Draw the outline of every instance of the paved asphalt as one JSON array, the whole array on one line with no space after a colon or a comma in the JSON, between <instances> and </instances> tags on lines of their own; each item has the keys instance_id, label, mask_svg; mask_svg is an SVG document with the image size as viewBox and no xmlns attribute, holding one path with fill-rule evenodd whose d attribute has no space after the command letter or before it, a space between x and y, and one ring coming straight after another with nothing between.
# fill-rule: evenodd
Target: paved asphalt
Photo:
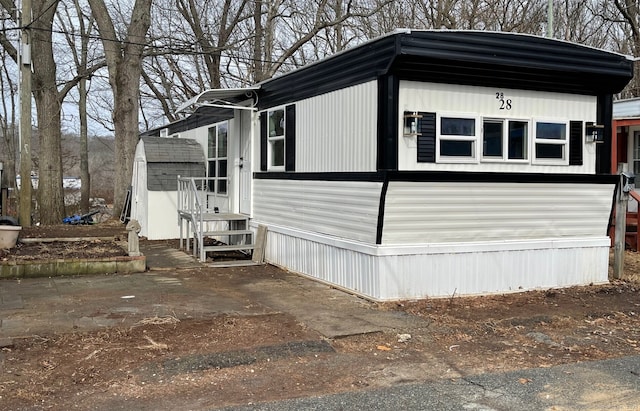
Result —
<instances>
[{"instance_id":1,"label":"paved asphalt","mask_svg":"<svg viewBox=\"0 0 640 411\"><path fill-rule=\"evenodd\" d=\"M402 385L356 392L320 397L305 398L245 406L223 408L224 411L251 411L372 410L439 410L443 411L478 410L640 410L640 355L610 360L566 365L549 368L529 369L497 374L486 374L460 379Z\"/></svg>"},{"instance_id":2,"label":"paved asphalt","mask_svg":"<svg viewBox=\"0 0 640 411\"><path fill-rule=\"evenodd\" d=\"M14 337L69 330L87 330L132 323L142 318L169 313L187 318L198 318L228 313L239 315L252 315L285 311L328 338L391 329L411 330L425 327L424 322L410 316L371 309L367 302L324 285L289 273L256 275L264 269L256 267L237 272L233 278L223 275L197 275L199 264L183 253L171 253L163 247L145 250L151 272L129 275L31 279L4 281L0 289L0 341ZM260 410L445 410L640 410L640 355L604 361L581 363L541 369L531 369L499 374L486 374L462 378L371 388L367 390L328 396L304 398L278 402L223 408L229 411ZM197 270L166 273L179 266Z\"/></svg>"}]
</instances>

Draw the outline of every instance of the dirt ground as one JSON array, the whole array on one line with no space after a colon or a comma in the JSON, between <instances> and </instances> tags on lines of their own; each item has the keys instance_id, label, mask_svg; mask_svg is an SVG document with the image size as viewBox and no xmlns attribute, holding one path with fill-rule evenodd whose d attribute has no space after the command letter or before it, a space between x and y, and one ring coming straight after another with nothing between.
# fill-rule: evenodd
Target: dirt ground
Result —
<instances>
[{"instance_id":1,"label":"dirt ground","mask_svg":"<svg viewBox=\"0 0 640 411\"><path fill-rule=\"evenodd\" d=\"M377 333L327 340L286 314L276 314L239 317L225 315L209 319L180 320L170 317L150 319L128 328L110 328L95 332L60 334L17 339L0 351L0 408L5 409L164 409L203 409L390 385L404 382L453 378L480 373L540 367L640 354L640 253L626 252L626 280L615 280L608 284L468 298L457 297L379 304L378 310L400 310L426 319L429 326L417 334ZM32 237L72 236L123 236L122 225L100 227L32 228L24 234ZM192 276L207 275L207 268L187 273Z\"/></svg>"}]
</instances>

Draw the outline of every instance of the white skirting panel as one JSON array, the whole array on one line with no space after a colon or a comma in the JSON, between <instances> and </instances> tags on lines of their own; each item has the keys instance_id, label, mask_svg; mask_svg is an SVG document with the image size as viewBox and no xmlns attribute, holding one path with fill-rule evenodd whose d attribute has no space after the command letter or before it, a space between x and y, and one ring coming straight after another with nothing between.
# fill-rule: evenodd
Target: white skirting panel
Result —
<instances>
[{"instance_id":1,"label":"white skirting panel","mask_svg":"<svg viewBox=\"0 0 640 411\"><path fill-rule=\"evenodd\" d=\"M589 238L552 239L529 241L510 241L402 246L376 246L275 226L269 226L265 254L266 261L289 270L347 289L355 293L378 301L504 293L534 289L608 282L609 237Z\"/></svg>"}]
</instances>

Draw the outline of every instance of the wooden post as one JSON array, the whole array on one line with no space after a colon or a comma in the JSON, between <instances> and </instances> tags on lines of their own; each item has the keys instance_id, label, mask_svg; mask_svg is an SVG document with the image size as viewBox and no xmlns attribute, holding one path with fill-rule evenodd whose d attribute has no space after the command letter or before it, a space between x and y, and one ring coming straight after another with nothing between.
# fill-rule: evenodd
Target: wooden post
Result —
<instances>
[{"instance_id":1,"label":"wooden post","mask_svg":"<svg viewBox=\"0 0 640 411\"><path fill-rule=\"evenodd\" d=\"M613 275L615 279L620 279L624 272L624 264L626 232L626 217L628 206L628 193L622 193L622 177L619 175L628 170L628 163L619 163L618 170L618 174L620 177L620 188L617 196L616 197L616 204L614 253L614 260Z\"/></svg>"},{"instance_id":2,"label":"wooden post","mask_svg":"<svg viewBox=\"0 0 640 411\"><path fill-rule=\"evenodd\" d=\"M31 172L32 166L31 147L32 127L31 123L32 119L32 112L31 107L32 103L31 70L31 35L29 27L31 23L31 0L22 0L21 28L20 74L20 168L21 184L19 194L19 221L22 226L31 226L32 200Z\"/></svg>"}]
</instances>

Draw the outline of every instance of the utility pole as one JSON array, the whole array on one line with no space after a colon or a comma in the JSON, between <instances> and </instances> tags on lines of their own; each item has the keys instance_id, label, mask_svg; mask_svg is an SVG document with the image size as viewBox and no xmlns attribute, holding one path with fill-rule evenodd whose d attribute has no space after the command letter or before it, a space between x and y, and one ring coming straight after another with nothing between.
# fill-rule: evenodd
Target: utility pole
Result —
<instances>
[{"instance_id":1,"label":"utility pole","mask_svg":"<svg viewBox=\"0 0 640 411\"><path fill-rule=\"evenodd\" d=\"M31 35L30 28L32 9L31 4L31 0L22 0L22 7L20 23L21 29L20 69L20 165L21 185L19 195L19 209L18 213L19 221L22 226L31 226L32 197L31 174L32 164L31 149L32 127L31 120L32 120L31 53Z\"/></svg>"},{"instance_id":2,"label":"utility pole","mask_svg":"<svg viewBox=\"0 0 640 411\"><path fill-rule=\"evenodd\" d=\"M547 26L546 37L551 38L553 37L553 0L548 0L547 19Z\"/></svg>"}]
</instances>

